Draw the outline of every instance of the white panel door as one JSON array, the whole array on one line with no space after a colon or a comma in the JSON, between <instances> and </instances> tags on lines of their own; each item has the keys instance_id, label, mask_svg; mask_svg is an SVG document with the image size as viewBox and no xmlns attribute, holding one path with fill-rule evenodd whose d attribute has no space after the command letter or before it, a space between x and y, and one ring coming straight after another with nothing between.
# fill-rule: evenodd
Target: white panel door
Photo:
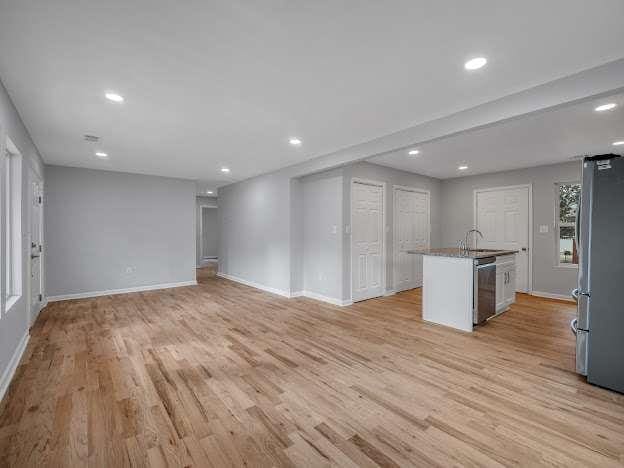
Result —
<instances>
[{"instance_id":1,"label":"white panel door","mask_svg":"<svg viewBox=\"0 0 624 468\"><path fill-rule=\"evenodd\" d=\"M30 227L29 231L30 247L30 309L30 323L33 324L37 317L42 307L42 281L43 277L42 272L42 252L43 248L42 243L42 197L43 195L41 181L36 180L31 182L30 201Z\"/></svg>"},{"instance_id":2,"label":"white panel door","mask_svg":"<svg viewBox=\"0 0 624 468\"><path fill-rule=\"evenodd\" d=\"M352 192L352 301L359 301L383 295L383 270L384 266L383 255L383 186L354 182Z\"/></svg>"},{"instance_id":3,"label":"white panel door","mask_svg":"<svg viewBox=\"0 0 624 468\"><path fill-rule=\"evenodd\" d=\"M400 188L395 188L394 218L394 250L395 266L394 270L396 291L401 291L422 286L422 255L417 255L406 253L410 250L421 250L429 247L429 193Z\"/></svg>"},{"instance_id":4,"label":"white panel door","mask_svg":"<svg viewBox=\"0 0 624 468\"><path fill-rule=\"evenodd\" d=\"M529 188L525 187L478 191L476 197L476 226L483 234L484 238L477 241L480 248L518 250L519 252L516 256L516 291L528 292L529 283Z\"/></svg>"}]
</instances>

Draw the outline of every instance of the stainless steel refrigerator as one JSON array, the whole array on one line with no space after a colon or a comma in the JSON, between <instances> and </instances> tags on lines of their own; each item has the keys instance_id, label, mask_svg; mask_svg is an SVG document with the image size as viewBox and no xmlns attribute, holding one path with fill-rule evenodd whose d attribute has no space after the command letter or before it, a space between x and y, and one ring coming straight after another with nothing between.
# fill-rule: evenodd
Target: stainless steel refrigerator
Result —
<instances>
[{"instance_id":1,"label":"stainless steel refrigerator","mask_svg":"<svg viewBox=\"0 0 624 468\"><path fill-rule=\"evenodd\" d=\"M581 199L576 226L577 245L579 250L579 275L578 288L571 293L577 301L577 317L571 325L576 337L576 371L587 376L587 382L624 393L624 158L611 154L585 157L583 161Z\"/></svg>"}]
</instances>

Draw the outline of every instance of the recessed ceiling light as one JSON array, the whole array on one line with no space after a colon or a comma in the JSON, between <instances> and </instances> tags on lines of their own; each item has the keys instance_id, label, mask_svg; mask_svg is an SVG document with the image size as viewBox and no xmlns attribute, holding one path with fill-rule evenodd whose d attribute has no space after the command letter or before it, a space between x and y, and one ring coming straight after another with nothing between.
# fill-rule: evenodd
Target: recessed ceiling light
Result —
<instances>
[{"instance_id":1,"label":"recessed ceiling light","mask_svg":"<svg viewBox=\"0 0 624 468\"><path fill-rule=\"evenodd\" d=\"M221 170L221 172L225 173L229 173L230 171L230 169L226 167L222 167Z\"/></svg>"},{"instance_id":2,"label":"recessed ceiling light","mask_svg":"<svg viewBox=\"0 0 624 468\"><path fill-rule=\"evenodd\" d=\"M599 106L595 108L595 112L596 111L600 112L610 110L616 107L616 104L614 103L608 103Z\"/></svg>"},{"instance_id":3,"label":"recessed ceiling light","mask_svg":"<svg viewBox=\"0 0 624 468\"><path fill-rule=\"evenodd\" d=\"M299 138L293 137L292 136L289 140L289 143L293 146L299 146L303 143L302 142Z\"/></svg>"},{"instance_id":4,"label":"recessed ceiling light","mask_svg":"<svg viewBox=\"0 0 624 468\"><path fill-rule=\"evenodd\" d=\"M617 141L613 143L613 146L617 146L624 145L624 140L622 141Z\"/></svg>"},{"instance_id":5,"label":"recessed ceiling light","mask_svg":"<svg viewBox=\"0 0 624 468\"><path fill-rule=\"evenodd\" d=\"M467 61L464 66L466 70L476 70L486 65L487 61L487 59L483 57L478 57Z\"/></svg>"},{"instance_id":6,"label":"recessed ceiling light","mask_svg":"<svg viewBox=\"0 0 624 468\"><path fill-rule=\"evenodd\" d=\"M206 194L213 194L213 191L208 190L207 189Z\"/></svg>"},{"instance_id":7,"label":"recessed ceiling light","mask_svg":"<svg viewBox=\"0 0 624 468\"><path fill-rule=\"evenodd\" d=\"M96 152L95 155L100 158L107 158L108 156L108 154L104 152Z\"/></svg>"},{"instance_id":8,"label":"recessed ceiling light","mask_svg":"<svg viewBox=\"0 0 624 468\"><path fill-rule=\"evenodd\" d=\"M468 166L466 165L460 165L459 167L458 165L458 170L463 171L463 170L467 170L468 168Z\"/></svg>"},{"instance_id":9,"label":"recessed ceiling light","mask_svg":"<svg viewBox=\"0 0 624 468\"><path fill-rule=\"evenodd\" d=\"M415 156L413 155L417 155L421 152L419 150L415 149L408 151L408 155Z\"/></svg>"},{"instance_id":10,"label":"recessed ceiling light","mask_svg":"<svg viewBox=\"0 0 624 468\"><path fill-rule=\"evenodd\" d=\"M112 101L117 102L123 102L124 100L123 96L113 92L107 92L105 95L106 98Z\"/></svg>"}]
</instances>

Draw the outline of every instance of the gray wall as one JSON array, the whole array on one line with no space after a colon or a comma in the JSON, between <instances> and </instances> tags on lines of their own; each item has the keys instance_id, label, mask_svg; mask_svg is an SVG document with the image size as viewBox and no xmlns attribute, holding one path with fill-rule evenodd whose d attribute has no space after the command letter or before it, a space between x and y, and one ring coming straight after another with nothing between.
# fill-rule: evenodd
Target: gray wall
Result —
<instances>
[{"instance_id":1,"label":"gray wall","mask_svg":"<svg viewBox=\"0 0 624 468\"><path fill-rule=\"evenodd\" d=\"M430 194L431 235L430 239L431 247L439 247L444 245L441 234L442 211L441 204L441 194L442 186L440 180L366 162L361 162L344 167L344 183L343 202L345 217L345 224L350 224L351 182L353 178L367 179L386 183L386 199L384 208L386 215L386 291L391 291L393 287L394 258L393 253L393 185L399 185L428 190ZM342 299L347 300L351 298L351 242L350 235L344 234L345 238L343 254L344 294Z\"/></svg>"},{"instance_id":2,"label":"gray wall","mask_svg":"<svg viewBox=\"0 0 624 468\"><path fill-rule=\"evenodd\" d=\"M184 180L105 171L55 166L46 166L46 215L45 234L47 242L47 265L46 274L48 295L53 296L137 287L168 283L195 281L195 182Z\"/></svg>"},{"instance_id":3,"label":"gray wall","mask_svg":"<svg viewBox=\"0 0 624 468\"><path fill-rule=\"evenodd\" d=\"M410 186L429 190L431 195L431 247L454 246L473 224L473 189L480 188L533 183L534 240L533 251L533 290L566 296L576 283L577 270L555 266L555 243L553 227L554 221L555 183L574 181L580 178L580 165L576 162L443 181L366 162L360 162L299 179L292 179L298 173L293 167L221 188L219 192L220 214L220 271L285 293L304 290L304 266L305 212L302 183L313 177L321 178L339 175L343 178L342 269L342 300L350 299L351 291L350 237L344 229L350 222L350 183L353 177L380 181L387 183L386 212L387 239L386 250L387 261L386 290L393 288L393 218L392 185ZM549 224L549 233L540 235L537 231L541 224Z\"/></svg>"},{"instance_id":4,"label":"gray wall","mask_svg":"<svg viewBox=\"0 0 624 468\"><path fill-rule=\"evenodd\" d=\"M556 266L556 242L554 228L556 195L555 184L559 182L572 182L581 180L581 162L567 163L475 176L444 180L442 184L442 245L455 246L458 240L462 238L467 230L473 228L473 195L474 189L524 184L532 184L533 204L533 250L532 254L533 266L533 290L535 291L568 296L576 284L578 270L574 268ZM539 225L549 225L549 232L545 234L539 232Z\"/></svg>"},{"instance_id":5,"label":"gray wall","mask_svg":"<svg viewBox=\"0 0 624 468\"><path fill-rule=\"evenodd\" d=\"M287 169L226 186L219 189L219 272L273 289L288 295L291 290L291 231L293 227L291 220L291 210L295 205L291 206L291 176Z\"/></svg>"},{"instance_id":6,"label":"gray wall","mask_svg":"<svg viewBox=\"0 0 624 468\"><path fill-rule=\"evenodd\" d=\"M302 193L303 235L303 288L306 292L310 292L341 301L343 296L343 208L342 204L343 188L343 178L340 170L328 173L316 175L302 179L301 184Z\"/></svg>"},{"instance_id":7,"label":"gray wall","mask_svg":"<svg viewBox=\"0 0 624 468\"><path fill-rule=\"evenodd\" d=\"M202 205L212 207L217 207L219 200L215 197L208 197L198 196L196 200L196 263L198 267L206 263L202 259L202 255L210 257L218 257L218 237L219 233L218 220L218 209L214 208L206 209L203 218L203 226L202 223Z\"/></svg>"},{"instance_id":8,"label":"gray wall","mask_svg":"<svg viewBox=\"0 0 624 468\"><path fill-rule=\"evenodd\" d=\"M19 150L22 156L22 234L24 239L28 238L29 213L27 200L30 193L28 181L30 171L33 171L43 179L43 162L28 132L1 82L0 84L0 154L4 154L6 138L9 137ZM28 248L27 242L22 242L22 296L9 312L0 311L0 386L4 383L2 379L6 372L10 361L16 350L20 341L29 330L29 319L28 304L26 298L28 290L28 265L30 252ZM0 233L4 233L5 223L4 204L0 204ZM0 276L4 282L5 261L4 256L0 254ZM3 189L4 169L0 164L0 190ZM4 246L4 236L0 234L0 245Z\"/></svg>"}]
</instances>

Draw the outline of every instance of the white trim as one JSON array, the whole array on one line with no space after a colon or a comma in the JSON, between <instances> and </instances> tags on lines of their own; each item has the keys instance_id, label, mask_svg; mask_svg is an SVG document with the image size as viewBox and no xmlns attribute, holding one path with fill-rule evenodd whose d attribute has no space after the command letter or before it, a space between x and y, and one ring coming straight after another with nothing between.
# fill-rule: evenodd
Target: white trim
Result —
<instances>
[{"instance_id":1,"label":"white trim","mask_svg":"<svg viewBox=\"0 0 624 468\"><path fill-rule=\"evenodd\" d=\"M204 226L203 219L203 208L212 209L217 209L219 206L213 205L199 204L200 220L200 229L199 238L200 256L199 254L200 263L209 259L216 259L216 256L205 256L203 250L204 246L203 239Z\"/></svg>"},{"instance_id":2,"label":"white trim","mask_svg":"<svg viewBox=\"0 0 624 468\"><path fill-rule=\"evenodd\" d=\"M246 280L242 278L220 272L217 272L216 276L236 282L261 290L289 298L292 297L290 291L282 290L251 281Z\"/></svg>"},{"instance_id":3,"label":"white trim","mask_svg":"<svg viewBox=\"0 0 624 468\"><path fill-rule=\"evenodd\" d=\"M393 213L393 223L392 227L393 231L393 283L393 295L396 291L397 287L397 279L398 253L397 231L396 226L397 220L396 211L397 193L400 190L425 194L427 197L428 228L427 237L427 248L430 248L431 234L431 194L429 190L406 186L398 185L393 185L393 199L392 203Z\"/></svg>"},{"instance_id":4,"label":"white trim","mask_svg":"<svg viewBox=\"0 0 624 468\"><path fill-rule=\"evenodd\" d=\"M142 286L128 288L109 290L97 291L51 296L47 298L47 302L52 302L75 299L89 298L102 296L113 295L137 292L174 288L178 287L193 286L198 285L196 280L191 281L173 283L166 283Z\"/></svg>"},{"instance_id":5,"label":"white trim","mask_svg":"<svg viewBox=\"0 0 624 468\"><path fill-rule=\"evenodd\" d=\"M26 331L21 339L12 356L0 379L0 402L3 399L22 357L30 338L28 331Z\"/></svg>"},{"instance_id":6,"label":"white trim","mask_svg":"<svg viewBox=\"0 0 624 468\"><path fill-rule=\"evenodd\" d=\"M338 306L346 306L354 304L351 300L342 300L333 298L309 291L298 291L290 292L270 287L254 282L220 272L218 272L216 276L229 280L267 292L279 295L286 298L290 298L305 297Z\"/></svg>"},{"instance_id":7,"label":"white trim","mask_svg":"<svg viewBox=\"0 0 624 468\"><path fill-rule=\"evenodd\" d=\"M385 292L383 296L386 297L394 295L397 293L395 289L393 289Z\"/></svg>"},{"instance_id":8,"label":"white trim","mask_svg":"<svg viewBox=\"0 0 624 468\"><path fill-rule=\"evenodd\" d=\"M299 294L301 296L323 302L342 307L345 306L351 305L354 303L350 300L342 300L326 296L312 292L308 291L303 291ZM295 295L290 297L296 297Z\"/></svg>"},{"instance_id":9,"label":"white trim","mask_svg":"<svg viewBox=\"0 0 624 468\"><path fill-rule=\"evenodd\" d=\"M571 296L551 293L538 291L531 291L530 295L538 297L561 300L569 302L575 302L573 298Z\"/></svg>"},{"instance_id":10,"label":"white trim","mask_svg":"<svg viewBox=\"0 0 624 468\"><path fill-rule=\"evenodd\" d=\"M387 273L387 261L386 256L387 237L386 228L387 196L386 183L384 182L361 178L353 177L350 183L350 214L349 218L350 226L350 275L349 282L351 302L353 304L353 238L353 202L354 184L359 183L364 184L382 187L382 263L382 296L384 291L386 291Z\"/></svg>"},{"instance_id":11,"label":"white trim","mask_svg":"<svg viewBox=\"0 0 624 468\"><path fill-rule=\"evenodd\" d=\"M512 189L527 188L528 192L528 253L527 257L528 263L527 267L528 271L527 286L526 294L531 294L533 289L533 239L534 235L533 230L533 183L526 184L523 184L473 189L473 228L477 229L477 194L484 192L506 190Z\"/></svg>"}]
</instances>

